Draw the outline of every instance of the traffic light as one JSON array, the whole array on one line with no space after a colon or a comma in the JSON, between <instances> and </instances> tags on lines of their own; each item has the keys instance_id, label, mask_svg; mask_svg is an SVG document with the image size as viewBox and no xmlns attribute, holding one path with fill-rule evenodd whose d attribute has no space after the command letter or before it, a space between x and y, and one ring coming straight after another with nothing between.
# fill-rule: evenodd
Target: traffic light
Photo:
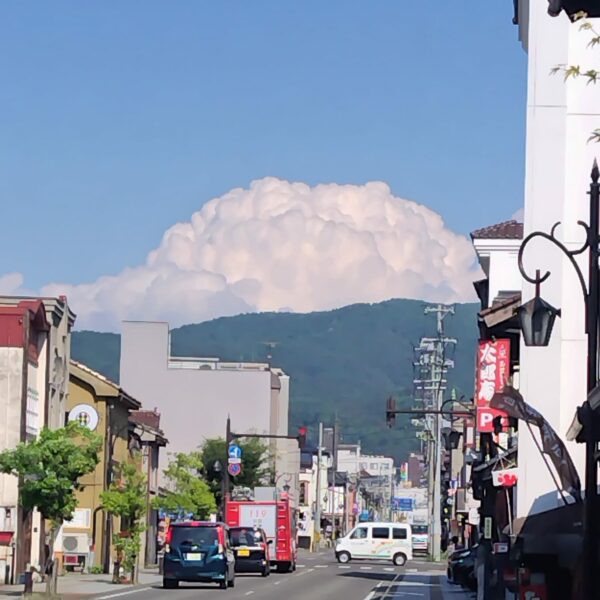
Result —
<instances>
[{"instance_id":1,"label":"traffic light","mask_svg":"<svg viewBox=\"0 0 600 600\"><path fill-rule=\"evenodd\" d=\"M395 399L391 396L387 399L386 410L386 423L388 428L392 428L395 424L396 416L395 412L396 410L396 406Z\"/></svg>"},{"instance_id":2,"label":"traffic light","mask_svg":"<svg viewBox=\"0 0 600 600\"><path fill-rule=\"evenodd\" d=\"M306 446L307 431L307 427L303 426L301 426L298 430L298 435L297 439L298 439L299 448L302 449Z\"/></svg>"}]
</instances>

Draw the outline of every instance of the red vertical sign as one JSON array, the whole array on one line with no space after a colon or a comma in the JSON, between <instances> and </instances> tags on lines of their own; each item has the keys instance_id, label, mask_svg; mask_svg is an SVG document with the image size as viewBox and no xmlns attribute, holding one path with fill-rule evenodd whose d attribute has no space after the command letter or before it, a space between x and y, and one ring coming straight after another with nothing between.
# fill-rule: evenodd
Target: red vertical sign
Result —
<instances>
[{"instance_id":1,"label":"red vertical sign","mask_svg":"<svg viewBox=\"0 0 600 600\"><path fill-rule=\"evenodd\" d=\"M505 416L504 412L489 408L490 401L497 391L502 391L508 380L510 369L510 339L502 339L494 341L480 341L478 346L477 367L476 401L477 411L477 431L482 432L493 432L493 419L498 416Z\"/></svg>"}]
</instances>

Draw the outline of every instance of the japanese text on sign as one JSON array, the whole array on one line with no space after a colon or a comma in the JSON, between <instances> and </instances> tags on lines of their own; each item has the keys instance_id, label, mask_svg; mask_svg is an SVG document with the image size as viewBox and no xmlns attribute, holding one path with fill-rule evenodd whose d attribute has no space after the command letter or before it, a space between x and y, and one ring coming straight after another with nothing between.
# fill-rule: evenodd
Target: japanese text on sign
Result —
<instances>
[{"instance_id":1,"label":"japanese text on sign","mask_svg":"<svg viewBox=\"0 0 600 600\"><path fill-rule=\"evenodd\" d=\"M506 339L492 341L479 341L477 364L477 379L476 394L477 416L477 429L481 432L493 432L493 419L498 416L505 416L505 413L489 408L490 402L496 391L502 391L508 380L510 365L510 341Z\"/></svg>"}]
</instances>

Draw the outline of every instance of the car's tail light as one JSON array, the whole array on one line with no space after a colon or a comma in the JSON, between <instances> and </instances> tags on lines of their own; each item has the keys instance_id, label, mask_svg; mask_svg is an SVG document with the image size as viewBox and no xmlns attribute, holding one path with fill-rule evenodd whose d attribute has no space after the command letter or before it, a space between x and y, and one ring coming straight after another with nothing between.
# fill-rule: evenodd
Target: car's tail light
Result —
<instances>
[{"instance_id":1,"label":"car's tail light","mask_svg":"<svg viewBox=\"0 0 600 600\"><path fill-rule=\"evenodd\" d=\"M173 533L173 529L170 527L167 528L165 539L165 550L168 554L170 551L170 546L172 541Z\"/></svg>"}]
</instances>

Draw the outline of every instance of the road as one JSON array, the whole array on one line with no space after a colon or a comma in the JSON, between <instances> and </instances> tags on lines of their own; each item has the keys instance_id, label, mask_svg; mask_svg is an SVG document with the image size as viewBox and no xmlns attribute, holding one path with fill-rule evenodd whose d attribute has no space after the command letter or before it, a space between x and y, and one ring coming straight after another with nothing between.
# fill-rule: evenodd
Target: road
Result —
<instances>
[{"instance_id":1,"label":"road","mask_svg":"<svg viewBox=\"0 0 600 600\"><path fill-rule=\"evenodd\" d=\"M319 600L447 600L460 600L471 597L455 589L445 595L441 585L445 577L442 568L433 569L429 563L416 561L409 562L405 568L394 567L391 563L354 562L347 565L338 565L331 552L315 554L301 554L297 571L289 574L272 573L268 578L251 575L237 575L235 588L221 591L214 585L182 584L178 590L164 590L158 586L150 586L119 593L97 596L95 600L109 600L113 599L183 600L213 597L243 600L304 600L312 598Z\"/></svg>"}]
</instances>

